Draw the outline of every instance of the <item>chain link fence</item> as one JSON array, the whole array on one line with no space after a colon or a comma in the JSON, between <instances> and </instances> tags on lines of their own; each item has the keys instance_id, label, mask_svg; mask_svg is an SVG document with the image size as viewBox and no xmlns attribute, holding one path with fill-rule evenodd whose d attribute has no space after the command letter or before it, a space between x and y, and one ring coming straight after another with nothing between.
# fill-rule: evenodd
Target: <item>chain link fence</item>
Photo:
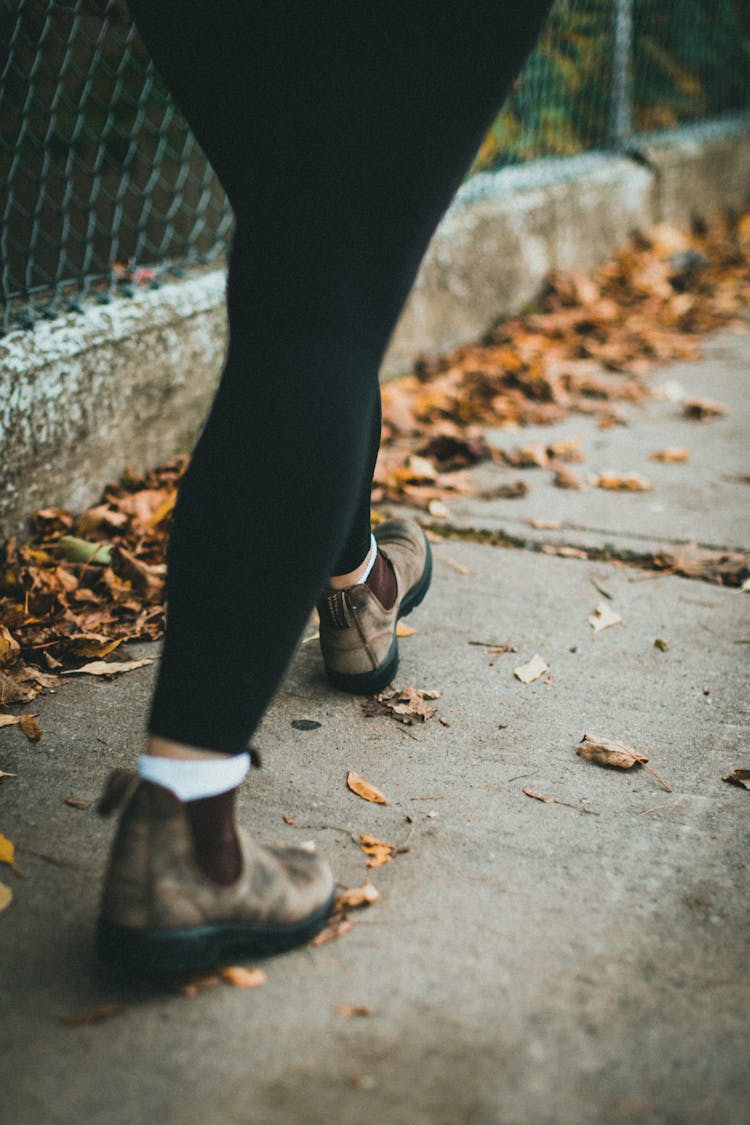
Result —
<instances>
[{"instance_id":1,"label":"chain link fence","mask_svg":"<svg viewBox=\"0 0 750 1125\"><path fill-rule=\"evenodd\" d=\"M198 264L222 259L232 228L232 215L217 180L150 63L122 0L0 0L0 269L1 333L76 308L87 298L108 302L116 291L127 294ZM474 170L492 169L545 156L565 156L589 150L628 150L637 132L658 130L749 106L750 6L746 0L556 0L543 39L530 59L478 155Z\"/></svg>"}]
</instances>

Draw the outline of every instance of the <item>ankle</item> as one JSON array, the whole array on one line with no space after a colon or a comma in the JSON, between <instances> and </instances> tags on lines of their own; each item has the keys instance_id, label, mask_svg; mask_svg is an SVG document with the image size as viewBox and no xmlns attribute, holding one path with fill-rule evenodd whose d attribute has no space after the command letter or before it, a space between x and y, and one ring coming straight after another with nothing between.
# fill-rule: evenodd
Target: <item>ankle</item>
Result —
<instances>
[{"instance_id":1,"label":"ankle","mask_svg":"<svg viewBox=\"0 0 750 1125\"><path fill-rule=\"evenodd\" d=\"M195 859L201 869L212 881L226 886L236 881L242 871L242 857L235 822L235 800L236 788L224 793L185 802L184 806L192 835Z\"/></svg>"}]
</instances>

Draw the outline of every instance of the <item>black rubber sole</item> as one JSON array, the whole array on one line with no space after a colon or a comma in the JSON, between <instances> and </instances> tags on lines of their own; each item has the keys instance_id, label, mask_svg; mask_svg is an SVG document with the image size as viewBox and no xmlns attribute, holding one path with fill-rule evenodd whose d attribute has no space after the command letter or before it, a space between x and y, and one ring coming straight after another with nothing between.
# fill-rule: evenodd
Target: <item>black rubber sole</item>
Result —
<instances>
[{"instance_id":1,"label":"black rubber sole","mask_svg":"<svg viewBox=\"0 0 750 1125\"><path fill-rule=\"evenodd\" d=\"M216 923L182 929L162 930L137 930L100 920L96 937L97 952L101 958L117 969L147 975L163 976L212 968L237 958L264 958L285 952L308 942L325 927L331 913L336 892L318 910L295 924L285 925L242 923Z\"/></svg>"},{"instance_id":2,"label":"black rubber sole","mask_svg":"<svg viewBox=\"0 0 750 1125\"><path fill-rule=\"evenodd\" d=\"M327 678L334 687L351 694L366 695L376 694L383 690L394 678L399 666L398 640L394 625L394 634L387 657L377 668L365 673L353 674L340 673L326 667ZM425 566L419 580L406 594L399 608L396 623L420 605L429 590L432 574L432 555L429 543L425 537L427 551Z\"/></svg>"}]
</instances>

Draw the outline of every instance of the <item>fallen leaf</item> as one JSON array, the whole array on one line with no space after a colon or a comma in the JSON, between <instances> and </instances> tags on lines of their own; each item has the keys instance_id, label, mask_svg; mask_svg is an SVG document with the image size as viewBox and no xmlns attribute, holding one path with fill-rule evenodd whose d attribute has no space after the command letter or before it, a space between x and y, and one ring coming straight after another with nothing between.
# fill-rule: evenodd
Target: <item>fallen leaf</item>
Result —
<instances>
[{"instance_id":1,"label":"fallen leaf","mask_svg":"<svg viewBox=\"0 0 750 1125\"><path fill-rule=\"evenodd\" d=\"M314 937L310 943L314 947L319 947L332 940L338 939L353 929L354 925L354 920L345 915L332 918L328 926Z\"/></svg>"},{"instance_id":2,"label":"fallen leaf","mask_svg":"<svg viewBox=\"0 0 750 1125\"><path fill-rule=\"evenodd\" d=\"M690 399L683 401L682 406L683 412L689 419L702 421L706 420L724 415L729 411L726 405L713 401L705 399Z\"/></svg>"},{"instance_id":3,"label":"fallen leaf","mask_svg":"<svg viewBox=\"0 0 750 1125\"><path fill-rule=\"evenodd\" d=\"M33 715L27 714L19 716L19 721L22 731L30 741L39 741L42 736L42 729L41 725Z\"/></svg>"},{"instance_id":4,"label":"fallen leaf","mask_svg":"<svg viewBox=\"0 0 750 1125\"><path fill-rule=\"evenodd\" d=\"M75 809L83 811L88 809L90 806L90 802L83 801L72 797L66 797L64 803L68 806Z\"/></svg>"},{"instance_id":5,"label":"fallen leaf","mask_svg":"<svg viewBox=\"0 0 750 1125\"><path fill-rule=\"evenodd\" d=\"M308 731L318 729L323 725L318 721L306 719L296 719L291 722L291 728L302 731Z\"/></svg>"},{"instance_id":6,"label":"fallen leaf","mask_svg":"<svg viewBox=\"0 0 750 1125\"><path fill-rule=\"evenodd\" d=\"M402 621L397 622L396 635L401 638L411 636L417 633L417 630Z\"/></svg>"},{"instance_id":7,"label":"fallen leaf","mask_svg":"<svg viewBox=\"0 0 750 1125\"><path fill-rule=\"evenodd\" d=\"M605 602L600 602L596 607L593 614L588 617L588 621L595 633L615 625L623 622L622 617L617 613Z\"/></svg>"},{"instance_id":8,"label":"fallen leaf","mask_svg":"<svg viewBox=\"0 0 750 1125\"><path fill-rule=\"evenodd\" d=\"M639 765L651 773L668 792L672 792L671 788L648 764L648 758L640 754L626 744L616 741L597 738L584 734L576 751L579 756L602 766L626 769Z\"/></svg>"},{"instance_id":9,"label":"fallen leaf","mask_svg":"<svg viewBox=\"0 0 750 1125\"><path fill-rule=\"evenodd\" d=\"M648 758L639 754L632 748L622 742L590 737L585 733L577 750L577 754L583 758L602 765L625 769L648 762Z\"/></svg>"},{"instance_id":10,"label":"fallen leaf","mask_svg":"<svg viewBox=\"0 0 750 1125\"><path fill-rule=\"evenodd\" d=\"M669 650L669 645L667 641L661 638L656 638L654 641L654 647L660 651L665 652Z\"/></svg>"},{"instance_id":11,"label":"fallen leaf","mask_svg":"<svg viewBox=\"0 0 750 1125\"><path fill-rule=\"evenodd\" d=\"M153 663L151 658L121 662L115 662L95 661L76 669L69 669L59 673L63 675L87 674L99 676L110 676L134 670Z\"/></svg>"},{"instance_id":12,"label":"fallen leaf","mask_svg":"<svg viewBox=\"0 0 750 1125\"><path fill-rule=\"evenodd\" d=\"M91 1026L103 1022L121 1014L123 1010L122 1006L118 1004L106 1004L72 1015L63 1018L62 1022L67 1026L76 1028Z\"/></svg>"},{"instance_id":13,"label":"fallen leaf","mask_svg":"<svg viewBox=\"0 0 750 1125\"><path fill-rule=\"evenodd\" d=\"M427 510L430 515L438 519L446 519L450 517L450 511L444 502L438 499L433 499L429 501Z\"/></svg>"},{"instance_id":14,"label":"fallen leaf","mask_svg":"<svg viewBox=\"0 0 750 1125\"><path fill-rule=\"evenodd\" d=\"M376 788L354 771L349 771L347 777L347 785L349 789L363 799L372 803L387 805L389 804L388 799Z\"/></svg>"},{"instance_id":15,"label":"fallen leaf","mask_svg":"<svg viewBox=\"0 0 750 1125\"><path fill-rule=\"evenodd\" d=\"M525 496L530 492L530 487L525 480L521 479L509 484L502 484L482 489L478 494L480 498L485 500L504 499L517 499Z\"/></svg>"},{"instance_id":16,"label":"fallen leaf","mask_svg":"<svg viewBox=\"0 0 750 1125\"><path fill-rule=\"evenodd\" d=\"M286 814L283 814L283 819L286 824L291 826L295 824L295 823L294 819L290 817Z\"/></svg>"},{"instance_id":17,"label":"fallen leaf","mask_svg":"<svg viewBox=\"0 0 750 1125\"><path fill-rule=\"evenodd\" d=\"M20 646L10 631L4 625L0 624L0 667L7 667L15 663L20 654L21 650Z\"/></svg>"},{"instance_id":18,"label":"fallen leaf","mask_svg":"<svg viewBox=\"0 0 750 1125\"><path fill-rule=\"evenodd\" d=\"M0 882L0 913L10 905L13 900L13 892L11 888Z\"/></svg>"},{"instance_id":19,"label":"fallen leaf","mask_svg":"<svg viewBox=\"0 0 750 1125\"><path fill-rule=\"evenodd\" d=\"M523 793L529 797L544 803L554 803L554 798L548 796L544 796L538 793L529 787L523 787Z\"/></svg>"},{"instance_id":20,"label":"fallen leaf","mask_svg":"<svg viewBox=\"0 0 750 1125\"><path fill-rule=\"evenodd\" d=\"M408 685L401 689L390 688L362 702L362 712L365 717L387 715L406 725L412 725L415 721L424 722L436 712L428 701L439 698L440 692L414 688Z\"/></svg>"},{"instance_id":21,"label":"fallen leaf","mask_svg":"<svg viewBox=\"0 0 750 1125\"><path fill-rule=\"evenodd\" d=\"M335 1013L344 1018L350 1019L356 1017L369 1017L372 1013L372 1009L365 1005L332 1004Z\"/></svg>"},{"instance_id":22,"label":"fallen leaf","mask_svg":"<svg viewBox=\"0 0 750 1125\"><path fill-rule=\"evenodd\" d=\"M650 459L657 462L668 463L683 463L690 460L691 455L688 449L680 447L668 447L650 454Z\"/></svg>"},{"instance_id":23,"label":"fallen leaf","mask_svg":"<svg viewBox=\"0 0 750 1125\"><path fill-rule=\"evenodd\" d=\"M0 779L7 777L15 777L18 775L14 773L5 772L7 771L0 770Z\"/></svg>"},{"instance_id":24,"label":"fallen leaf","mask_svg":"<svg viewBox=\"0 0 750 1125\"><path fill-rule=\"evenodd\" d=\"M249 969L239 966L227 966L219 970L221 978L227 983L238 988L256 988L266 984L269 975L262 969Z\"/></svg>"},{"instance_id":25,"label":"fallen leaf","mask_svg":"<svg viewBox=\"0 0 750 1125\"><path fill-rule=\"evenodd\" d=\"M583 488L583 483L579 475L567 465L563 464L555 464L551 466L554 471L554 483L557 487L574 490L579 490Z\"/></svg>"},{"instance_id":26,"label":"fallen leaf","mask_svg":"<svg viewBox=\"0 0 750 1125\"><path fill-rule=\"evenodd\" d=\"M334 905L334 913L342 913L348 909L372 905L380 898L380 894L373 884L368 880L360 887L347 889L339 893L336 897Z\"/></svg>"},{"instance_id":27,"label":"fallen leaf","mask_svg":"<svg viewBox=\"0 0 750 1125\"><path fill-rule=\"evenodd\" d=\"M548 665L539 654L537 654L529 661L516 667L513 671L514 676L522 683L527 684L534 682L548 671Z\"/></svg>"},{"instance_id":28,"label":"fallen leaf","mask_svg":"<svg viewBox=\"0 0 750 1125\"><path fill-rule=\"evenodd\" d=\"M204 991L216 987L221 984L221 978L217 973L214 973L192 978L190 980L180 983L175 986L175 991L180 995L186 998L192 999Z\"/></svg>"},{"instance_id":29,"label":"fallen leaf","mask_svg":"<svg viewBox=\"0 0 750 1125\"><path fill-rule=\"evenodd\" d=\"M0 728L6 727L19 724L22 716L16 715L2 714L0 717Z\"/></svg>"},{"instance_id":30,"label":"fallen leaf","mask_svg":"<svg viewBox=\"0 0 750 1125\"><path fill-rule=\"evenodd\" d=\"M391 861L394 857L397 850L396 845L384 842L370 835L364 834L360 834L360 849L369 857L367 866L371 868L379 867Z\"/></svg>"},{"instance_id":31,"label":"fallen leaf","mask_svg":"<svg viewBox=\"0 0 750 1125\"><path fill-rule=\"evenodd\" d=\"M721 551L701 548L694 543L687 543L670 552L663 551L655 554L653 560L656 567L689 577L702 579L708 582L735 587L740 586L747 573L750 559L746 552L729 550Z\"/></svg>"},{"instance_id":32,"label":"fallen leaf","mask_svg":"<svg viewBox=\"0 0 750 1125\"><path fill-rule=\"evenodd\" d=\"M0 833L0 863L4 863L8 865L19 875L23 874L15 861L15 846L8 838Z\"/></svg>"},{"instance_id":33,"label":"fallen leaf","mask_svg":"<svg viewBox=\"0 0 750 1125\"><path fill-rule=\"evenodd\" d=\"M543 519L529 518L526 522L533 528L539 530L560 530L563 526L562 521L556 520L547 520Z\"/></svg>"},{"instance_id":34,"label":"fallen leaf","mask_svg":"<svg viewBox=\"0 0 750 1125\"><path fill-rule=\"evenodd\" d=\"M599 474L596 480L596 486L606 490L635 491L644 491L653 490L653 484L648 478L636 472L631 472L622 474L608 471Z\"/></svg>"},{"instance_id":35,"label":"fallen leaf","mask_svg":"<svg viewBox=\"0 0 750 1125\"><path fill-rule=\"evenodd\" d=\"M750 769L735 768L732 773L723 777L722 780L743 788L750 791Z\"/></svg>"},{"instance_id":36,"label":"fallen leaf","mask_svg":"<svg viewBox=\"0 0 750 1125\"><path fill-rule=\"evenodd\" d=\"M87 565L110 566L112 561L112 555L110 546L102 543L92 542L73 536L63 536L58 540L57 547L61 555L69 561Z\"/></svg>"}]
</instances>

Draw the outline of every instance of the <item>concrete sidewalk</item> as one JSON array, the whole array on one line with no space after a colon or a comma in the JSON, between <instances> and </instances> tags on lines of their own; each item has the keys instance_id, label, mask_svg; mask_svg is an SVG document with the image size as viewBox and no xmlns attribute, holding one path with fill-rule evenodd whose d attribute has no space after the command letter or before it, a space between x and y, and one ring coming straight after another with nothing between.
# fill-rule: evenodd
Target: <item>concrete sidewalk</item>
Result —
<instances>
[{"instance_id":1,"label":"concrete sidewalk","mask_svg":"<svg viewBox=\"0 0 750 1125\"><path fill-rule=\"evenodd\" d=\"M344 885L359 885L367 873L359 833L409 847L371 875L382 897L341 939L266 963L268 984L252 992L219 986L188 999L151 985L118 981L96 963L91 946L99 883L113 825L65 804L66 796L93 803L109 768L134 761L152 676L149 668L107 684L71 677L60 692L35 703L45 736L33 745L15 727L0 732L0 768L18 775L0 782L0 831L14 841L26 879L0 869L16 900L0 916L0 1106L7 1125L122 1125L157 1120L165 1125L363 1122L389 1125L649 1123L738 1123L748 1120L750 986L748 980L748 792L720 780L737 767L750 768L746 667L750 600L742 591L622 565L618 558L691 539L712 547L750 547L747 474L749 336L724 334L709 342L702 362L670 366L653 380L727 403L730 413L712 423L690 423L670 401L631 409L632 426L601 432L579 417L542 431L546 442L581 433L590 471L608 468L647 473L657 486L652 493L561 492L532 470L528 497L511 501L464 500L450 507L454 527L488 529L522 538L529 549L506 549L458 539L437 543L434 591L410 620L418 633L403 640L399 683L440 691L436 716L418 728L362 715L360 703L326 688L315 642L303 644L256 740L265 762L244 787L241 811L260 839L296 842L314 839ZM645 770L608 771L575 756L584 732L628 742L642 752L674 791L667 793ZM122 1005L121 1015L94 1026L72 1029L62 1018L109 1002ZM352 768L388 794L390 806L368 805L345 788ZM581 550L609 545L612 563L544 554L543 545ZM668 444L688 447L693 459L686 465L654 465L647 454ZM525 686L512 669L537 653L549 664L549 675ZM603 599L624 621L595 635L586 619ZM372 1015L346 1020L335 1004L368 1005ZM528 517L564 521L558 531L532 532ZM476 641L516 646L495 662ZM296 719L316 720L317 730L293 729ZM557 802L529 799L524 786Z\"/></svg>"}]
</instances>

